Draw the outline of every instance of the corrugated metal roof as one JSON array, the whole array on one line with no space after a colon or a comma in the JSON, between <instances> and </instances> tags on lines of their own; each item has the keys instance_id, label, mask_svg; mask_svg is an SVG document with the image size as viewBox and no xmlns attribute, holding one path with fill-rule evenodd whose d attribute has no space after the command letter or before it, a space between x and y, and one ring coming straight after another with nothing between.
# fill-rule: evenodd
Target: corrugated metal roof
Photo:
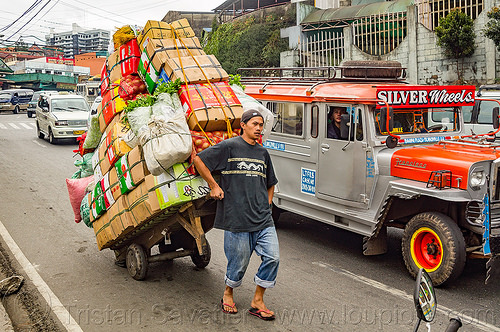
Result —
<instances>
[{"instance_id":1,"label":"corrugated metal roof","mask_svg":"<svg viewBox=\"0 0 500 332\"><path fill-rule=\"evenodd\" d=\"M352 19L368 16L381 13L390 13L406 11L408 6L413 4L414 0L400 0L396 1L387 1L355 6L339 8L333 8L320 10L310 13L300 24L310 24L326 22L331 22Z\"/></svg>"}]
</instances>

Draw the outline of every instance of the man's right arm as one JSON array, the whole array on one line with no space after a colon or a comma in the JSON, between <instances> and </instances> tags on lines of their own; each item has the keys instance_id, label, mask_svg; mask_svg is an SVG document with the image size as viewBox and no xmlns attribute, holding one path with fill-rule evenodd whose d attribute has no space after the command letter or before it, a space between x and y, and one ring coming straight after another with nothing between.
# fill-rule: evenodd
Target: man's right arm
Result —
<instances>
[{"instance_id":1,"label":"man's right arm","mask_svg":"<svg viewBox=\"0 0 500 332\"><path fill-rule=\"evenodd\" d=\"M210 192L210 196L214 199L221 200L224 198L224 193L223 191L213 177L210 170L208 168L199 156L196 156L193 161L195 166L197 170L201 176L208 184L211 190Z\"/></svg>"}]
</instances>

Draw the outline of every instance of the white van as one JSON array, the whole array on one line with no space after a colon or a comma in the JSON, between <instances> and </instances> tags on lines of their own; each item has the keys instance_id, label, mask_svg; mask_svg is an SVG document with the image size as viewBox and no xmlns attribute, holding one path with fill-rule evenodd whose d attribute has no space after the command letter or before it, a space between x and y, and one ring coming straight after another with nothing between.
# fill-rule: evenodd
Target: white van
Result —
<instances>
[{"instance_id":1,"label":"white van","mask_svg":"<svg viewBox=\"0 0 500 332\"><path fill-rule=\"evenodd\" d=\"M87 129L87 123L90 109L86 100L81 96L68 94L66 95L55 94L57 95L41 94L36 107L36 119L37 133L38 137L42 139L47 136L51 144L55 143L61 138L76 138L84 133Z\"/></svg>"}]
</instances>

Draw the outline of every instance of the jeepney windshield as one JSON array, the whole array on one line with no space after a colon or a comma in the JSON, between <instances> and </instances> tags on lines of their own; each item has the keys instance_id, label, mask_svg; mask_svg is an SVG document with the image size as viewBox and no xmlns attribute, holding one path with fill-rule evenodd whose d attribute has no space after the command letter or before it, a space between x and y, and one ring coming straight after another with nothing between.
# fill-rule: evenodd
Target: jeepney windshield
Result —
<instances>
[{"instance_id":1,"label":"jeepney windshield","mask_svg":"<svg viewBox=\"0 0 500 332\"><path fill-rule=\"evenodd\" d=\"M408 109L394 109L394 128L392 133L398 135L433 133L451 132L459 130L459 120L458 115L459 109L451 107L449 108L430 108ZM380 123L380 110L375 110L374 114L376 126L376 134L379 135L389 135L388 134L384 125Z\"/></svg>"}]
</instances>

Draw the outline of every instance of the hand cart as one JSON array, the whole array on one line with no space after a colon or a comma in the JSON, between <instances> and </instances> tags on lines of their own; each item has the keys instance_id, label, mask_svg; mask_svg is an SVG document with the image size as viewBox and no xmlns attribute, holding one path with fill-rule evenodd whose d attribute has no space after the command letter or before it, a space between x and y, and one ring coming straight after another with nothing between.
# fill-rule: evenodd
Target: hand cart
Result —
<instances>
[{"instance_id":1,"label":"hand cart","mask_svg":"<svg viewBox=\"0 0 500 332\"><path fill-rule=\"evenodd\" d=\"M117 263L125 261L128 272L135 280L145 280L149 263L173 259L181 257L190 256L194 264L199 268L203 268L208 265L211 257L211 250L205 235L213 226L215 217L216 201L201 198L185 204L176 209L166 211L159 215L154 216L132 232L124 239L112 245L110 249L115 251ZM159 245L159 254L151 255L151 250L154 245Z\"/></svg>"}]
</instances>

